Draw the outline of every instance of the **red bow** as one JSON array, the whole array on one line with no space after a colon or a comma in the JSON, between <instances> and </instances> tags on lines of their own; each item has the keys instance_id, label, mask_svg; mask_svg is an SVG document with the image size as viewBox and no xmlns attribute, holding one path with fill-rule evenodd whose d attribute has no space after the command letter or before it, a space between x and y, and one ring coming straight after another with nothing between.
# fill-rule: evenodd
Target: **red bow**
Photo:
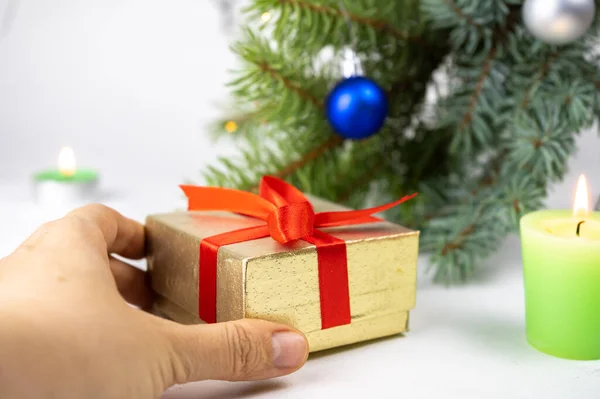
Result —
<instances>
[{"instance_id":1,"label":"red bow","mask_svg":"<svg viewBox=\"0 0 600 399\"><path fill-rule=\"evenodd\" d=\"M322 328L329 328L350 323L350 306L347 267L346 243L316 228L342 226L368 223L380 221L370 215L389 209L413 198L418 194L408 195L397 201L381 206L362 210L315 213L309 201L298 189L275 177L266 176L261 179L259 195L237 190L213 187L181 186L189 201L188 210L217 210L233 212L266 221L266 224L225 233L203 239L200 245L199 288L199 317L207 323L216 323L217 253L220 246L238 243L270 236L280 243L285 244L301 239L317 246L318 259Z\"/></svg>"}]
</instances>

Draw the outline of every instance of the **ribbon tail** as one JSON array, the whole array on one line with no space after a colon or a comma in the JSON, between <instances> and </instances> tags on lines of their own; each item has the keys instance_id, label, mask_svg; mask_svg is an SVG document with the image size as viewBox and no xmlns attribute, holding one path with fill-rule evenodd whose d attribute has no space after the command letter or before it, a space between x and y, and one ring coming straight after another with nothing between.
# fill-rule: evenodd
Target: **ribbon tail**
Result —
<instances>
[{"instance_id":1,"label":"ribbon tail","mask_svg":"<svg viewBox=\"0 0 600 399\"><path fill-rule=\"evenodd\" d=\"M371 216L376 213L382 212L408 201L417 196L417 192L413 194L408 195L394 202L376 207L361 210L326 212L322 212L315 215L315 227L330 227L373 222L380 220Z\"/></svg>"},{"instance_id":2,"label":"ribbon tail","mask_svg":"<svg viewBox=\"0 0 600 399\"><path fill-rule=\"evenodd\" d=\"M181 188L188 199L188 210L193 211L226 211L254 217L262 220L266 220L269 214L276 210L275 206L266 199L252 193L232 189L216 187L202 187L198 186L182 185Z\"/></svg>"},{"instance_id":3,"label":"ribbon tail","mask_svg":"<svg viewBox=\"0 0 600 399\"><path fill-rule=\"evenodd\" d=\"M351 322L350 298L348 272L346 243L342 240L316 229L311 237L304 238L304 240L315 245L317 249L321 318L322 330L352 323Z\"/></svg>"}]
</instances>

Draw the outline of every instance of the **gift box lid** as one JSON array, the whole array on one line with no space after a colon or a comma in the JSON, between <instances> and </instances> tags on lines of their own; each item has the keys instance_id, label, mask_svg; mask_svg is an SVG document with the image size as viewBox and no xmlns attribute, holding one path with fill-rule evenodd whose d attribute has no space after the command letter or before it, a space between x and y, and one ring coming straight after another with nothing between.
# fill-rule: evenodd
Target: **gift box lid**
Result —
<instances>
[{"instance_id":1,"label":"gift box lid","mask_svg":"<svg viewBox=\"0 0 600 399\"><path fill-rule=\"evenodd\" d=\"M228 212L216 211L179 211L179 212L151 215L149 218L193 237L200 239L240 229L261 225L266 222L260 220ZM358 241L385 239L397 236L418 235L418 231L412 230L397 224L383 220L381 221L367 224L322 228L322 230L344 241L348 244ZM280 244L269 237L263 238L225 246L221 248L237 258L252 258L285 252L295 251L315 246L302 240L284 245ZM318 198L306 195L313 205L316 212L340 211L349 209L338 204Z\"/></svg>"}]
</instances>

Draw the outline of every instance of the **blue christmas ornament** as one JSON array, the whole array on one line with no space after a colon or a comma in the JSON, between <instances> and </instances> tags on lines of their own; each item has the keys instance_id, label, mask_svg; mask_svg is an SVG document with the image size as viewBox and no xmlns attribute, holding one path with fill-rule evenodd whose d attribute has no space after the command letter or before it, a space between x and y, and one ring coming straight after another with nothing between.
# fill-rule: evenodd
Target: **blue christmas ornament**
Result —
<instances>
[{"instance_id":1,"label":"blue christmas ornament","mask_svg":"<svg viewBox=\"0 0 600 399\"><path fill-rule=\"evenodd\" d=\"M388 103L385 92L377 83L365 77L356 76L345 79L335 86L327 98L325 105L326 116L330 124L335 131L346 139L364 139L378 132L384 124L388 111Z\"/></svg>"}]
</instances>

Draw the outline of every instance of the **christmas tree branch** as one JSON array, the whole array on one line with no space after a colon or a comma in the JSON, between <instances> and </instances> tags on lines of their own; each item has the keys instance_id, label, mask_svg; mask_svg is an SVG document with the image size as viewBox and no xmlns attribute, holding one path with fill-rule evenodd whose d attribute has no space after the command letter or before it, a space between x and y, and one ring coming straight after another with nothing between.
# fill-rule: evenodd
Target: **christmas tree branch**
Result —
<instances>
[{"instance_id":1,"label":"christmas tree branch","mask_svg":"<svg viewBox=\"0 0 600 399\"><path fill-rule=\"evenodd\" d=\"M476 197L483 190L492 186L496 183L501 171L502 166L505 160L509 154L508 150L505 149L499 153L488 163L488 167L486 169L487 173L484 174L479 180L475 189L471 191L471 197Z\"/></svg>"},{"instance_id":2,"label":"christmas tree branch","mask_svg":"<svg viewBox=\"0 0 600 399\"><path fill-rule=\"evenodd\" d=\"M498 179L501 171L502 165L508 154L508 150L503 150L490 160L487 167L485 168L486 172L478 180L474 188L468 194L465 198L461 200L459 206L467 206L469 202L473 201L481 194L483 190L488 190L498 183ZM477 223L482 213L478 213L473 221L464 228L450 241L444 244L440 252L444 257L452 251L460 249L463 242L470 236L476 232ZM433 212L424 216L424 220L429 221L441 217L447 213L447 209L437 209Z\"/></svg>"},{"instance_id":3,"label":"christmas tree branch","mask_svg":"<svg viewBox=\"0 0 600 399\"><path fill-rule=\"evenodd\" d=\"M354 194L356 190L372 182L373 178L376 177L379 172L384 166L383 162L379 162L368 168L363 168L361 173L352 180L352 185L350 186L338 196L337 200L342 203L344 203Z\"/></svg>"},{"instance_id":4,"label":"christmas tree branch","mask_svg":"<svg viewBox=\"0 0 600 399\"><path fill-rule=\"evenodd\" d=\"M450 269L438 268L441 277L447 278L449 271L458 272L463 279L469 272L475 255L478 257L486 253L468 255L478 245L498 243L507 233L515 228L522 213L539 207L544 196L547 182L562 177L568 156L574 148L571 126L558 116L561 105L557 103L549 109L544 103L543 113L535 108L518 111L516 128L511 139L497 143L503 148L481 168L484 172L473 190L460 201L462 194L454 197L456 205L447 208L445 213L434 217L429 234L437 240L433 247L436 251L438 261L444 263L447 258ZM453 229L451 224L439 225L439 218L445 218L457 227L457 231ZM447 237L446 242L439 242Z\"/></svg>"},{"instance_id":5,"label":"christmas tree branch","mask_svg":"<svg viewBox=\"0 0 600 399\"><path fill-rule=\"evenodd\" d=\"M476 218L476 221L470 224L463 229L459 233L454 240L445 244L441 251L442 256L447 256L449 252L455 250L460 249L462 244L466 239L470 235L472 234L477 230L475 229L478 218Z\"/></svg>"},{"instance_id":6,"label":"christmas tree branch","mask_svg":"<svg viewBox=\"0 0 600 399\"><path fill-rule=\"evenodd\" d=\"M489 115L496 115L497 108L489 106L494 103L494 98L502 98L506 93L505 85L501 78L499 73L494 73L496 58L501 58L505 52L504 47L506 43L510 38L509 34L518 20L519 8L511 8L505 20L505 24L496 26L492 33L490 44L481 43L482 49L490 48L481 65L475 64L480 70L474 87L469 88L472 93L468 101L467 109L461 120L456 121L457 131L461 134L457 135L452 147L452 152L461 146L467 156L476 151L495 141L494 138L496 130L494 125L498 124ZM467 65L464 72L476 74L477 69L471 69L471 61L465 58L463 62ZM501 71L503 67L501 62L498 67ZM466 90L462 93L469 94Z\"/></svg>"},{"instance_id":7,"label":"christmas tree branch","mask_svg":"<svg viewBox=\"0 0 600 399\"><path fill-rule=\"evenodd\" d=\"M335 136L303 155L300 159L293 161L276 172L272 174L278 177L284 179L324 154L328 151L342 144L343 140L338 136ZM249 189L255 192L258 188L258 182Z\"/></svg>"},{"instance_id":8,"label":"christmas tree branch","mask_svg":"<svg viewBox=\"0 0 600 399\"><path fill-rule=\"evenodd\" d=\"M420 38L411 36L395 27L383 20L375 19L353 14L352 13L324 5L315 4L301 0L279 0L281 4L286 4L297 7L307 9L313 12L318 13L326 14L330 16L348 18L352 21L359 24L366 25L379 31L390 34L400 40L421 42Z\"/></svg>"},{"instance_id":9,"label":"christmas tree branch","mask_svg":"<svg viewBox=\"0 0 600 399\"><path fill-rule=\"evenodd\" d=\"M265 62L260 62L256 64L261 70L271 76L274 80L278 80L282 82L284 86L301 97L301 98L310 102L318 108L322 108L323 105L321 101L315 97L310 93L302 89L300 86L278 72Z\"/></svg>"},{"instance_id":10,"label":"christmas tree branch","mask_svg":"<svg viewBox=\"0 0 600 399\"><path fill-rule=\"evenodd\" d=\"M390 88L387 91L388 96L391 96L397 93L403 93L411 89L416 84L422 83L416 80L414 76L403 76L398 79L394 81L390 84Z\"/></svg>"},{"instance_id":11,"label":"christmas tree branch","mask_svg":"<svg viewBox=\"0 0 600 399\"><path fill-rule=\"evenodd\" d=\"M546 77L552 65L558 57L558 53L554 51L542 66L538 75L534 82L532 84L529 90L527 90L526 94L521 103L520 106L521 109L525 109L529 104L529 102L534 90Z\"/></svg>"},{"instance_id":12,"label":"christmas tree branch","mask_svg":"<svg viewBox=\"0 0 600 399\"><path fill-rule=\"evenodd\" d=\"M296 171L322 155L331 149L336 147L342 144L343 140L339 136L335 136L306 154L300 159L286 166L274 174L280 178L285 178Z\"/></svg>"},{"instance_id":13,"label":"christmas tree branch","mask_svg":"<svg viewBox=\"0 0 600 399\"><path fill-rule=\"evenodd\" d=\"M208 183L252 190L263 175L278 175L308 193L356 207L395 198L406 189L423 193L409 205L385 212L388 219L422 230L420 249L431 253L436 280L445 282L467 280L481 261L495 250L510 231L516 230L521 214L541 207L549 184L563 179L568 158L575 148L575 133L590 125L598 113L600 82L597 65L600 58L585 40L559 48L543 44L528 33L522 18L523 0L342 0L347 10L336 0L250 0L249 14L253 26L236 48L246 63L232 87L240 109L237 117L224 120L219 127L222 134L237 129L241 156L236 159L228 155L206 173ZM377 81L388 93L389 113L385 127L367 141L346 141L334 135L324 115L325 97L340 78L349 46L360 59L365 75ZM426 97L440 67L449 78L441 94L434 99ZM261 104L255 115L254 102ZM267 11L273 18L262 18Z\"/></svg>"},{"instance_id":14,"label":"christmas tree branch","mask_svg":"<svg viewBox=\"0 0 600 399\"><path fill-rule=\"evenodd\" d=\"M493 61L496 55L497 47L493 47L487 57L485 61L484 66L479 77L473 93L470 100L468 109L466 113L461 122L459 129L463 129L469 125L472 121L474 112L476 108L486 80L490 74L492 66Z\"/></svg>"},{"instance_id":15,"label":"christmas tree branch","mask_svg":"<svg viewBox=\"0 0 600 399\"><path fill-rule=\"evenodd\" d=\"M481 25L477 24L470 16L464 13L460 7L456 4L454 0L443 0L444 3L459 17L465 21L470 25L478 29L481 29Z\"/></svg>"},{"instance_id":16,"label":"christmas tree branch","mask_svg":"<svg viewBox=\"0 0 600 399\"><path fill-rule=\"evenodd\" d=\"M474 187L465 198L461 201L460 205L466 205L481 193L484 189L488 189L496 184L498 178L501 171L501 168L503 163L509 154L508 150L506 149L502 151L487 164L489 165L486 169L487 172L478 180ZM436 207L436 209L431 212L424 214L423 219L427 222L442 216L449 211L443 207ZM466 230L465 234L469 232Z\"/></svg>"}]
</instances>

